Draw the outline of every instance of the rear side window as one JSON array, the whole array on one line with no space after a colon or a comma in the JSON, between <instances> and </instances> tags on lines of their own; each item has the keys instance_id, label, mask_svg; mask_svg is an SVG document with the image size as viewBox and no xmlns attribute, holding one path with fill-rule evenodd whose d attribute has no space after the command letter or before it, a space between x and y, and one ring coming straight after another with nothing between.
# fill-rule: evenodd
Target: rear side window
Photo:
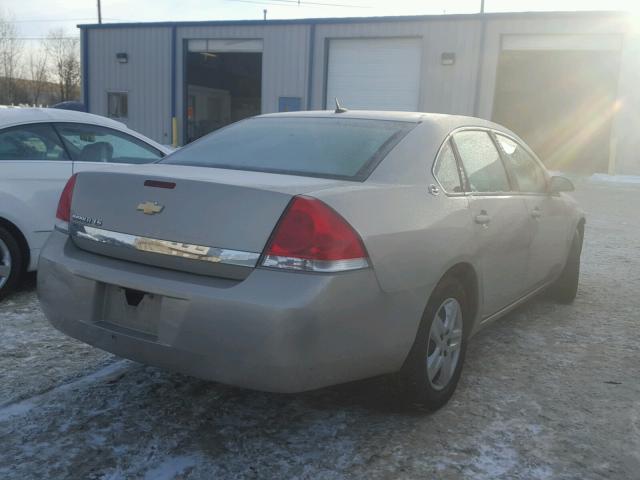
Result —
<instances>
[{"instance_id":1,"label":"rear side window","mask_svg":"<svg viewBox=\"0 0 640 480\"><path fill-rule=\"evenodd\" d=\"M443 146L436 161L434 169L434 175L446 193L458 193L463 191L461 183L461 179L456 159L450 143L448 140Z\"/></svg>"},{"instance_id":2,"label":"rear side window","mask_svg":"<svg viewBox=\"0 0 640 480\"><path fill-rule=\"evenodd\" d=\"M22 126L5 129L0 131L0 160L68 160L66 153L58 137L50 124L28 124Z\"/></svg>"},{"instance_id":3,"label":"rear side window","mask_svg":"<svg viewBox=\"0 0 640 480\"><path fill-rule=\"evenodd\" d=\"M363 181L393 147L414 127L416 123L378 120L300 117L254 118L236 123L212 133L170 155L162 163L278 173Z\"/></svg>"},{"instance_id":4,"label":"rear side window","mask_svg":"<svg viewBox=\"0 0 640 480\"><path fill-rule=\"evenodd\" d=\"M547 190L546 178L542 169L536 160L520 145L506 137L499 134L496 135L499 144L505 154L506 162L516 179L521 192L530 193L545 193Z\"/></svg>"},{"instance_id":5,"label":"rear side window","mask_svg":"<svg viewBox=\"0 0 640 480\"><path fill-rule=\"evenodd\" d=\"M507 174L497 149L486 131L461 131L453 136L457 148L472 192L507 192L511 190Z\"/></svg>"},{"instance_id":6,"label":"rear side window","mask_svg":"<svg viewBox=\"0 0 640 480\"><path fill-rule=\"evenodd\" d=\"M162 158L162 153L139 139L115 130L99 126L83 124L57 124L56 127L62 138L74 161L93 162L126 163L136 164L149 163Z\"/></svg>"}]
</instances>

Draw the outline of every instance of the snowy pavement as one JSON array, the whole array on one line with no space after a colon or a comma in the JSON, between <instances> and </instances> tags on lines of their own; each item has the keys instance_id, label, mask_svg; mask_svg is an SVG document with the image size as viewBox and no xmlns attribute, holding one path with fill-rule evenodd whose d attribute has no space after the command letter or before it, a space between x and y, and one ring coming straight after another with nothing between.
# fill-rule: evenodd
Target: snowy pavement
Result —
<instances>
[{"instance_id":1,"label":"snowy pavement","mask_svg":"<svg viewBox=\"0 0 640 480\"><path fill-rule=\"evenodd\" d=\"M387 379L375 379L298 395L279 395L248 391L211 383L122 360L63 336L48 325L39 309L32 282L0 305L0 479L109 479L379 479L437 478L442 479L640 479L640 187L632 185L595 185L584 182L575 194L588 215L581 287L574 305L558 305L543 297L532 301L480 333L471 343L461 382L450 404L433 415L399 410Z\"/></svg>"}]
</instances>

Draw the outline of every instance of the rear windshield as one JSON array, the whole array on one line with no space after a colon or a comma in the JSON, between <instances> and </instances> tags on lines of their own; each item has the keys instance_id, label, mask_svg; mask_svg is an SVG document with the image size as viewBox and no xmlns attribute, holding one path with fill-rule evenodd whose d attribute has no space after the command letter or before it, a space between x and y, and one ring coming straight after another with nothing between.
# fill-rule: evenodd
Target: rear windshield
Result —
<instances>
[{"instance_id":1,"label":"rear windshield","mask_svg":"<svg viewBox=\"0 0 640 480\"><path fill-rule=\"evenodd\" d=\"M208 135L166 157L160 163L291 174L298 175L364 181L386 154L417 124L408 122L361 119L348 119L308 117L253 118L236 123Z\"/></svg>"}]
</instances>

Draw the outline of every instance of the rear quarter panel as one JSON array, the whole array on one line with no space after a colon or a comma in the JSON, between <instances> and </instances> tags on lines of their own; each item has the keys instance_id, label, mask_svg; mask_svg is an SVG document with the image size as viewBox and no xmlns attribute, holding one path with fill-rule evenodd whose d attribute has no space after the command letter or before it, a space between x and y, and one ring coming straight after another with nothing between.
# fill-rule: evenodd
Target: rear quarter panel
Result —
<instances>
[{"instance_id":1,"label":"rear quarter panel","mask_svg":"<svg viewBox=\"0 0 640 480\"><path fill-rule=\"evenodd\" d=\"M429 194L426 186L406 185L399 186L379 185L335 193L325 191L316 195L342 215L359 233L365 244L382 289L387 292L418 290L426 294L425 303L430 290L450 267L462 261L474 262L474 248L467 197L448 197L442 194L436 196Z\"/></svg>"},{"instance_id":2,"label":"rear quarter panel","mask_svg":"<svg viewBox=\"0 0 640 480\"><path fill-rule=\"evenodd\" d=\"M414 131L387 158L381 164L383 173L376 175L378 169L366 182L352 186L320 191L313 194L339 212L358 232L363 239L382 291L389 295L402 296L407 305L406 318L401 319L414 338L421 317L432 291L443 276L453 266L462 262L470 263L475 269L475 245L467 198L463 196L448 196L443 193L435 195L429 192L429 184L436 183L431 172L433 161L446 132L442 136L414 135Z\"/></svg>"}]
</instances>

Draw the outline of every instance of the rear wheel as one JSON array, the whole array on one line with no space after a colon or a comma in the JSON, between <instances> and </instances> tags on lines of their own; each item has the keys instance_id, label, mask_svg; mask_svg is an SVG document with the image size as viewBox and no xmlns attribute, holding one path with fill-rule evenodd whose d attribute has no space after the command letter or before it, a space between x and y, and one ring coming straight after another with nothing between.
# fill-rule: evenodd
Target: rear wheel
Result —
<instances>
[{"instance_id":1,"label":"rear wheel","mask_svg":"<svg viewBox=\"0 0 640 480\"><path fill-rule=\"evenodd\" d=\"M566 264L560 276L550 287L550 293L555 300L562 303L572 303L576 297L579 283L580 263L583 239L579 228L575 233L567 260Z\"/></svg>"},{"instance_id":2,"label":"rear wheel","mask_svg":"<svg viewBox=\"0 0 640 480\"><path fill-rule=\"evenodd\" d=\"M23 257L18 243L11 233L2 227L0 227L0 299L4 297L19 281L23 272Z\"/></svg>"},{"instance_id":3,"label":"rear wheel","mask_svg":"<svg viewBox=\"0 0 640 480\"><path fill-rule=\"evenodd\" d=\"M468 311L466 293L461 283L456 278L445 278L435 289L429 301L421 322L415 342L401 373L407 398L411 403L432 411L445 405L454 392L460 377L465 356L467 344L466 316Z\"/></svg>"}]
</instances>

